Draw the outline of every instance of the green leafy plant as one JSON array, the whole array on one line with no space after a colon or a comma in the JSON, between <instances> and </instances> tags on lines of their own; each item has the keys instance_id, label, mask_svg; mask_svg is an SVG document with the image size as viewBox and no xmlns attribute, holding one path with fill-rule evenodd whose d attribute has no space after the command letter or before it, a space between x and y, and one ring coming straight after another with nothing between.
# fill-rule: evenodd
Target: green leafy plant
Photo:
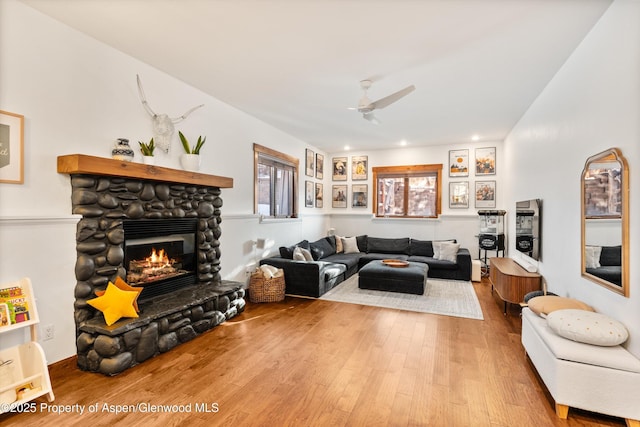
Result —
<instances>
[{"instance_id":1,"label":"green leafy plant","mask_svg":"<svg viewBox=\"0 0 640 427\"><path fill-rule=\"evenodd\" d=\"M151 138L150 142L146 143L139 141L140 149L144 157L145 156L153 156L153 153L156 147L155 146L154 140L155 139Z\"/></svg>"},{"instance_id":2,"label":"green leafy plant","mask_svg":"<svg viewBox=\"0 0 640 427\"><path fill-rule=\"evenodd\" d=\"M179 136L184 149L186 154L200 154L200 150L204 144L206 140L206 137L202 138L202 136L199 136L195 146L192 148L189 143L185 136L179 131Z\"/></svg>"}]
</instances>

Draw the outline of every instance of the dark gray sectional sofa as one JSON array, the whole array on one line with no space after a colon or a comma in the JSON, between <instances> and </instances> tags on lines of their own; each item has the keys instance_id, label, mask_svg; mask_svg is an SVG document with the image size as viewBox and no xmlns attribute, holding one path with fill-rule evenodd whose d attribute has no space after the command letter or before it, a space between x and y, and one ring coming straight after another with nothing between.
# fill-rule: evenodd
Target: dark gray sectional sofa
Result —
<instances>
[{"instance_id":1,"label":"dark gray sectional sofa","mask_svg":"<svg viewBox=\"0 0 640 427\"><path fill-rule=\"evenodd\" d=\"M433 242L408 238L377 238L364 235L356 237L359 252L347 253L336 253L336 243L335 236L329 236L310 243L304 240L293 246L280 248L280 256L263 259L260 264L268 264L284 270L287 294L315 297L319 297L352 275L369 262L384 259L398 259L429 264L428 277L471 281L471 257L467 248L460 248L457 253L456 262L434 259ZM297 246L308 249L313 257L314 261L301 261L292 259L293 250Z\"/></svg>"}]
</instances>

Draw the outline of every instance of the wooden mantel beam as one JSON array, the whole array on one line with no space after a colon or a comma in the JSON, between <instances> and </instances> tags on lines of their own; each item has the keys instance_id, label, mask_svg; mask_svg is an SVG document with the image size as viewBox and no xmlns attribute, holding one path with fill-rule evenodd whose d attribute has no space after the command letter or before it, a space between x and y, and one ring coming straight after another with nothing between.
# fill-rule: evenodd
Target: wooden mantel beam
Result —
<instances>
[{"instance_id":1,"label":"wooden mantel beam","mask_svg":"<svg viewBox=\"0 0 640 427\"><path fill-rule=\"evenodd\" d=\"M98 157L79 154L61 155L57 160L57 172L71 175L80 174L100 175L118 177L134 178L144 180L150 180L174 183L198 185L223 188L233 188L233 178L204 174L196 172L175 169L132 162L121 161L108 158Z\"/></svg>"}]
</instances>

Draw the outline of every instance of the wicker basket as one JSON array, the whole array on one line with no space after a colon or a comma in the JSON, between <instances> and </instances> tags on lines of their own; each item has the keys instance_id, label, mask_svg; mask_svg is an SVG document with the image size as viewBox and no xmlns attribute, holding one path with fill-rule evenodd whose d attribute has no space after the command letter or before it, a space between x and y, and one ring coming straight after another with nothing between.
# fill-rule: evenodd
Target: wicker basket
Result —
<instances>
[{"instance_id":1,"label":"wicker basket","mask_svg":"<svg viewBox=\"0 0 640 427\"><path fill-rule=\"evenodd\" d=\"M260 269L251 275L249 287L249 293L250 301L254 303L267 302L278 302L284 300L285 292L285 279L283 270L281 268L273 278L268 279L264 277Z\"/></svg>"}]
</instances>

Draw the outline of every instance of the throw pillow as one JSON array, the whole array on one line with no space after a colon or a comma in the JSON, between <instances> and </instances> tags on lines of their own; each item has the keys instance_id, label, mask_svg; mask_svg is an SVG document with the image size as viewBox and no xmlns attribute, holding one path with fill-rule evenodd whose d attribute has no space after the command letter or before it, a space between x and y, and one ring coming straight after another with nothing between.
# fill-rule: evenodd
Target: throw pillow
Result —
<instances>
[{"instance_id":1,"label":"throw pillow","mask_svg":"<svg viewBox=\"0 0 640 427\"><path fill-rule=\"evenodd\" d=\"M294 248L293 257L294 260L307 261L313 261L313 258L311 253L309 250L299 247Z\"/></svg>"},{"instance_id":2,"label":"throw pillow","mask_svg":"<svg viewBox=\"0 0 640 427\"><path fill-rule=\"evenodd\" d=\"M600 346L615 346L624 343L628 338L628 332L623 324L603 314L576 309L565 309L555 311L547 316L547 322L549 327L557 334L565 338L578 342Z\"/></svg>"},{"instance_id":3,"label":"throw pillow","mask_svg":"<svg viewBox=\"0 0 640 427\"><path fill-rule=\"evenodd\" d=\"M102 296L88 300L87 303L103 313L106 325L110 326L123 317L137 318L138 316L133 305L139 293L132 291L124 291L115 286L113 283L109 282L105 292Z\"/></svg>"},{"instance_id":4,"label":"throw pillow","mask_svg":"<svg viewBox=\"0 0 640 427\"><path fill-rule=\"evenodd\" d=\"M352 253L356 253L360 252L357 244L357 240L356 237L344 237L346 238L342 238L342 242L344 251L345 254Z\"/></svg>"},{"instance_id":5,"label":"throw pillow","mask_svg":"<svg viewBox=\"0 0 640 427\"><path fill-rule=\"evenodd\" d=\"M280 255L282 258L289 259L293 259L293 252L296 246L309 250L310 248L309 243L307 240L303 240L295 245L287 247L283 246L279 248Z\"/></svg>"},{"instance_id":6,"label":"throw pillow","mask_svg":"<svg viewBox=\"0 0 640 427\"><path fill-rule=\"evenodd\" d=\"M590 306L578 300L570 298L548 295L533 298L528 301L528 307L535 313L542 317L546 317L548 314L557 310L568 309L578 309L588 311L595 311Z\"/></svg>"},{"instance_id":7,"label":"throw pillow","mask_svg":"<svg viewBox=\"0 0 640 427\"><path fill-rule=\"evenodd\" d=\"M336 253L341 253L344 251L342 241L343 237L339 236L335 236L336 248Z\"/></svg>"},{"instance_id":8,"label":"throw pillow","mask_svg":"<svg viewBox=\"0 0 640 427\"><path fill-rule=\"evenodd\" d=\"M601 267L600 262L600 258L602 247L598 246L585 246L585 267L590 269L597 268Z\"/></svg>"},{"instance_id":9,"label":"throw pillow","mask_svg":"<svg viewBox=\"0 0 640 427\"><path fill-rule=\"evenodd\" d=\"M124 291L137 292L138 296L134 299L133 306L136 312L139 313L139 308L137 303L137 299L143 289L142 287L132 287L121 278L117 276L115 281L113 284L119 289ZM100 297L104 295L105 291L101 291L97 290L99 291L95 291L96 296ZM113 282L108 282L111 283Z\"/></svg>"},{"instance_id":10,"label":"throw pillow","mask_svg":"<svg viewBox=\"0 0 640 427\"><path fill-rule=\"evenodd\" d=\"M439 260L444 260L452 262L457 262L457 254L460 248L460 244L454 243L442 242L439 246L440 249Z\"/></svg>"},{"instance_id":11,"label":"throw pillow","mask_svg":"<svg viewBox=\"0 0 640 427\"><path fill-rule=\"evenodd\" d=\"M622 253L620 245L616 246L602 246L599 258L599 262L601 266L621 266L621 257Z\"/></svg>"}]
</instances>

